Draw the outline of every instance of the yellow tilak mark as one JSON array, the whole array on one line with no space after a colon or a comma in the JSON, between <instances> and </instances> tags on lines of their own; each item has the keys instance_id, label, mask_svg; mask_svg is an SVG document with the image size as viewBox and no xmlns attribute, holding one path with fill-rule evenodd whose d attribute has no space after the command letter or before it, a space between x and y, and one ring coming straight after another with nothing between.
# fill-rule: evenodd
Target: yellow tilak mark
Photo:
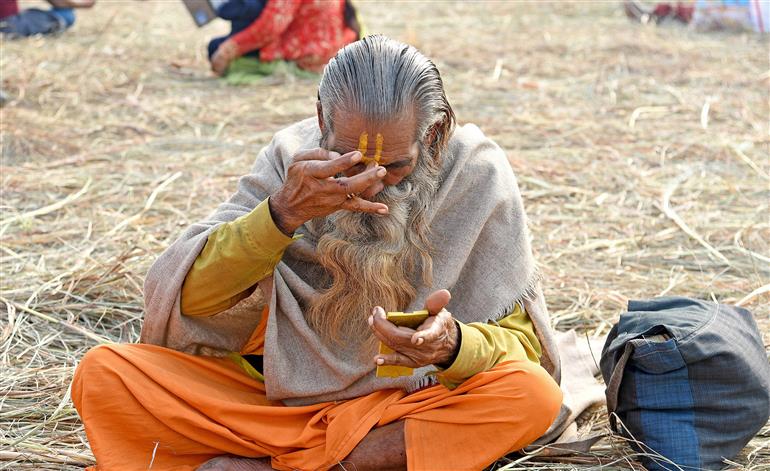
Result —
<instances>
[{"instance_id":1,"label":"yellow tilak mark","mask_svg":"<svg viewBox=\"0 0 770 471\"><path fill-rule=\"evenodd\" d=\"M362 155L363 160L364 158L364 164L367 158L366 153L368 149L368 133L365 132L360 135L359 140L358 150Z\"/></svg>"},{"instance_id":2,"label":"yellow tilak mark","mask_svg":"<svg viewBox=\"0 0 770 471\"><path fill-rule=\"evenodd\" d=\"M383 137L379 132L376 136L376 146L374 160L379 164L381 157L383 142Z\"/></svg>"},{"instance_id":3,"label":"yellow tilak mark","mask_svg":"<svg viewBox=\"0 0 770 471\"><path fill-rule=\"evenodd\" d=\"M366 165L372 162L379 163L381 158L382 149L383 141L384 141L383 136L377 132L375 144L376 145L374 157L369 157L366 155L368 150L368 133L365 132L360 135L359 140L358 150L362 155L362 162Z\"/></svg>"}]
</instances>

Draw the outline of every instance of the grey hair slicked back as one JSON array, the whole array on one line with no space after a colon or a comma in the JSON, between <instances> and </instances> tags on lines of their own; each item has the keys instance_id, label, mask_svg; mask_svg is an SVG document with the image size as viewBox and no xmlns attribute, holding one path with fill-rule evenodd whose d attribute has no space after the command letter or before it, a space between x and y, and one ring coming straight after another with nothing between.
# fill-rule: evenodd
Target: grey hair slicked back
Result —
<instances>
[{"instance_id":1,"label":"grey hair slicked back","mask_svg":"<svg viewBox=\"0 0 770 471\"><path fill-rule=\"evenodd\" d=\"M446 98L440 73L433 63L415 48L381 35L372 35L351 44L340 50L325 68L319 87L319 98L323 111L323 120L330 130L334 129L333 116L343 116L347 113L360 113L368 121L375 123L399 119L402 114L414 112L418 128L416 138L422 141L431 133L430 154L437 159L447 143L455 122L454 112Z\"/></svg>"}]
</instances>

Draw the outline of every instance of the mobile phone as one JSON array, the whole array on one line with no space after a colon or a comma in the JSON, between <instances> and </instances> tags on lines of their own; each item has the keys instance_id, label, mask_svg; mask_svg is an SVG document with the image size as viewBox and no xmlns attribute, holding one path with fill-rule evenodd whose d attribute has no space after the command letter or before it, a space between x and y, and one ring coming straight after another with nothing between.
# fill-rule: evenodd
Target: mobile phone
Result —
<instances>
[{"instance_id":1,"label":"mobile phone","mask_svg":"<svg viewBox=\"0 0 770 471\"><path fill-rule=\"evenodd\" d=\"M396 325L416 329L428 318L429 314L427 310L421 310L412 312L386 312L386 319ZM391 377L412 376L414 369L408 367L387 365L377 366L376 377ZM379 343L379 354L387 354L395 352L389 347L381 342Z\"/></svg>"}]
</instances>

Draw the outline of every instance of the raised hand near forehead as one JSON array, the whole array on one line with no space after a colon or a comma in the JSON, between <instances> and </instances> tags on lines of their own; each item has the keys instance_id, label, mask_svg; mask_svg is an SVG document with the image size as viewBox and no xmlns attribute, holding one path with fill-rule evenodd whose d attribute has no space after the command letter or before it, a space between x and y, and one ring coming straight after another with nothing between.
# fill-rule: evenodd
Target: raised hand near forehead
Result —
<instances>
[{"instance_id":1,"label":"raised hand near forehead","mask_svg":"<svg viewBox=\"0 0 770 471\"><path fill-rule=\"evenodd\" d=\"M337 176L359 163L362 158L361 152L356 151L341 155L335 152L319 148L299 152L288 169L286 179L280 189L270 197L269 202L271 214L277 227L288 235L292 234L295 230L310 219L326 216L342 209L353 211L379 214L383 215L388 213L388 208L385 204L368 201L356 196L383 178L387 173L385 168L377 165L371 165L364 171L352 176Z\"/></svg>"},{"instance_id":2,"label":"raised hand near forehead","mask_svg":"<svg viewBox=\"0 0 770 471\"><path fill-rule=\"evenodd\" d=\"M440 290L431 294L426 300L425 307L429 313L429 317L415 330L405 327L397 326L387 320L383 307L375 307L369 319L370 326L378 339L395 351L394 353L375 355L374 360L377 365L392 365L416 368L428 365L444 365L454 357L459 346L459 334L457 326L450 312L443 308L449 303L451 296L448 290Z\"/></svg>"}]
</instances>

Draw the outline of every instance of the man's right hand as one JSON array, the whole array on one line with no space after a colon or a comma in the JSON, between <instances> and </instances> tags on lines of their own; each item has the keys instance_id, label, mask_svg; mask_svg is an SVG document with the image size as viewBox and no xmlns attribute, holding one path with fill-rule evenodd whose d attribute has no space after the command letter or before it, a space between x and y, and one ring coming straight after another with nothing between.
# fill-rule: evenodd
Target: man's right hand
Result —
<instances>
[{"instance_id":1,"label":"man's right hand","mask_svg":"<svg viewBox=\"0 0 770 471\"><path fill-rule=\"evenodd\" d=\"M352 176L336 176L358 164L362 158L361 152L356 151L341 155L335 152L318 148L299 152L294 158L294 162L289 166L286 179L282 186L269 200L269 205L274 222L281 231L288 235L293 234L295 230L310 219L326 216L342 209L384 215L388 213L388 208L385 204L372 202L356 196L383 178L387 172L384 167L372 164L364 171Z\"/></svg>"}]
</instances>

